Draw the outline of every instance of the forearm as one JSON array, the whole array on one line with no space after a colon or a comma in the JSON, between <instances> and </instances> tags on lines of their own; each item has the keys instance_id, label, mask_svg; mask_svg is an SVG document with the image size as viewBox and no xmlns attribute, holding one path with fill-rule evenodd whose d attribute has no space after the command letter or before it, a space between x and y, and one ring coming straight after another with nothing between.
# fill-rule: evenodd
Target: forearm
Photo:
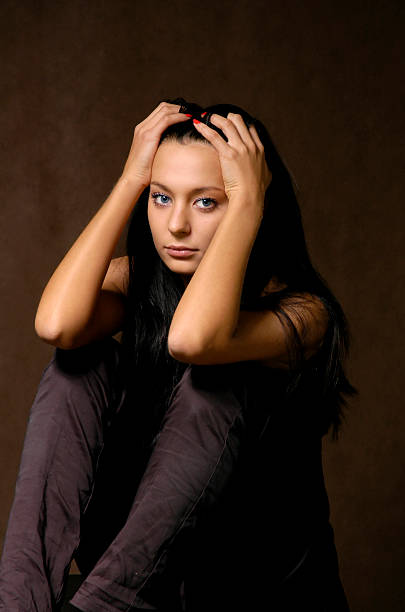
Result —
<instances>
[{"instance_id":1,"label":"forearm","mask_svg":"<svg viewBox=\"0 0 405 612\"><path fill-rule=\"evenodd\" d=\"M106 200L82 232L54 271L44 290L36 313L35 328L39 336L45 338L71 338L80 330L84 328L92 316L100 294L100 290L117 243L134 206L144 187L120 178Z\"/></svg>"},{"instance_id":2,"label":"forearm","mask_svg":"<svg viewBox=\"0 0 405 612\"><path fill-rule=\"evenodd\" d=\"M232 336L235 332L239 316L241 295L248 261L262 218L259 207L246 200L239 200L229 204L228 210L219 225L205 254L187 286L173 316L169 336L169 344L173 353L187 351L196 352Z\"/></svg>"}]
</instances>

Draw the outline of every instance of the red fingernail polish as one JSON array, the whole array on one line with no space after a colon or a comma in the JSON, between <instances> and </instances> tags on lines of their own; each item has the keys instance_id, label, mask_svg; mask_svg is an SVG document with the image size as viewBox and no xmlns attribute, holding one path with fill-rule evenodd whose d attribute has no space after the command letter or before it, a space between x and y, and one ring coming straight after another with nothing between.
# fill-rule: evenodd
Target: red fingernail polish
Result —
<instances>
[{"instance_id":1,"label":"red fingernail polish","mask_svg":"<svg viewBox=\"0 0 405 612\"><path fill-rule=\"evenodd\" d=\"M208 113L206 112L204 112L200 115L203 116L204 116Z\"/></svg>"},{"instance_id":2,"label":"red fingernail polish","mask_svg":"<svg viewBox=\"0 0 405 612\"><path fill-rule=\"evenodd\" d=\"M192 115L190 114L185 113L186 116L188 117L192 117Z\"/></svg>"},{"instance_id":3,"label":"red fingernail polish","mask_svg":"<svg viewBox=\"0 0 405 612\"><path fill-rule=\"evenodd\" d=\"M200 121L196 119L193 119L193 123L200 123Z\"/></svg>"}]
</instances>

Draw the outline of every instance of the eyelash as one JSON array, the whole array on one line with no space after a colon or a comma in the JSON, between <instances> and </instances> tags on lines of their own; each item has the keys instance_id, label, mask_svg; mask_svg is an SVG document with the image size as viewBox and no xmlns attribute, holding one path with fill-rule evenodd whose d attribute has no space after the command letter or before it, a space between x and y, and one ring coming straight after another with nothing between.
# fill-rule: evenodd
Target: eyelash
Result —
<instances>
[{"instance_id":1,"label":"eyelash","mask_svg":"<svg viewBox=\"0 0 405 612\"><path fill-rule=\"evenodd\" d=\"M200 198L195 201L200 201L204 200L209 202L213 202L215 205L209 208L202 208L198 207L200 210L210 212L210 211L215 209L218 201L213 198ZM150 195L156 205L164 208L165 204L160 204L155 200L159 197L162 196L168 198L170 197L165 194L161 193L154 193Z\"/></svg>"}]
</instances>

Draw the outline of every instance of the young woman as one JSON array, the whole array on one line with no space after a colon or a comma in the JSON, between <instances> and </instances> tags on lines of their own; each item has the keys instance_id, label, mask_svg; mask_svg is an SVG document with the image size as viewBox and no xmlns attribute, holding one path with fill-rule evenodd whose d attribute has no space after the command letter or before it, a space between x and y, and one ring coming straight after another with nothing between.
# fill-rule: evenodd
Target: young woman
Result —
<instances>
[{"instance_id":1,"label":"young woman","mask_svg":"<svg viewBox=\"0 0 405 612\"><path fill-rule=\"evenodd\" d=\"M321 438L331 429L336 440L346 398L356 392L343 371L350 338L343 310L309 259L293 183L263 124L239 107L223 104L203 109L180 98L161 102L135 129L131 150L119 180L104 203L55 270L42 295L34 325L39 336L57 348L44 371L31 410L0 569L0 610L45 612L60 609L71 559L75 559L85 579L71 601L77 609L89 612L142 609L180 611L288 610L337 611L349 610L341 583L322 469ZM129 218L126 257L110 258ZM122 330L121 343L111 337Z\"/></svg>"}]
</instances>

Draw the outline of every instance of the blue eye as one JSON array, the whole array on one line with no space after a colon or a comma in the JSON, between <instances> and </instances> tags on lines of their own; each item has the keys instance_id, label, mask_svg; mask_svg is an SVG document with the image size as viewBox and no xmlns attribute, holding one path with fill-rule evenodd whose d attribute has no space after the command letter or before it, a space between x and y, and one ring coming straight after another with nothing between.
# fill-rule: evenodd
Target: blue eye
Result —
<instances>
[{"instance_id":1,"label":"blue eye","mask_svg":"<svg viewBox=\"0 0 405 612\"><path fill-rule=\"evenodd\" d=\"M157 202L157 198L167 198L168 200L171 199L167 196L163 194L159 193L153 193L155 194L151 194L152 199L156 202L155 203L162 205L163 203L163 205L168 202L165 202L161 203Z\"/></svg>"},{"instance_id":2,"label":"blue eye","mask_svg":"<svg viewBox=\"0 0 405 612\"><path fill-rule=\"evenodd\" d=\"M209 208L205 207L206 206L200 207L204 210L210 210L214 209L217 203L215 199L211 198L201 198L196 202L212 202L214 205Z\"/></svg>"},{"instance_id":3,"label":"blue eye","mask_svg":"<svg viewBox=\"0 0 405 612\"><path fill-rule=\"evenodd\" d=\"M157 206L166 206L170 200L170 197L162 193L154 193L150 196ZM205 211L210 211L214 209L217 205L217 201L213 198L199 198L195 202L212 203L212 205L208 207L209 206L196 206L201 210ZM162 198L163 200L158 201L158 198Z\"/></svg>"}]
</instances>

